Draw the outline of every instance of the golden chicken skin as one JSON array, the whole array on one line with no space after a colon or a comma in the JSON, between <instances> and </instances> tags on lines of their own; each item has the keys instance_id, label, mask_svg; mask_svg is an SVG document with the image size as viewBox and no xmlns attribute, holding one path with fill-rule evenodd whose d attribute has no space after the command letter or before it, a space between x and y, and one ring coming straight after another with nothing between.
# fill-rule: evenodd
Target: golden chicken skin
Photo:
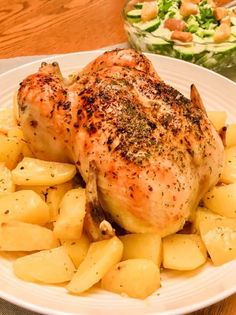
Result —
<instances>
[{"instance_id":1,"label":"golden chicken skin","mask_svg":"<svg viewBox=\"0 0 236 315\"><path fill-rule=\"evenodd\" d=\"M20 124L34 154L42 159L74 162L88 187L96 187L99 204L108 217L129 232L158 232L162 237L182 229L186 221L190 220L200 200L209 188L218 182L223 163L223 147L222 142L208 118L200 97L194 85L191 88L191 101L175 89L162 81L150 62L144 55L131 49L124 49L106 52L79 72L69 81L63 79L57 63L48 64L43 63L38 72L29 76L21 83L18 93L19 114ZM91 177L95 184L90 184Z\"/></svg>"}]
</instances>

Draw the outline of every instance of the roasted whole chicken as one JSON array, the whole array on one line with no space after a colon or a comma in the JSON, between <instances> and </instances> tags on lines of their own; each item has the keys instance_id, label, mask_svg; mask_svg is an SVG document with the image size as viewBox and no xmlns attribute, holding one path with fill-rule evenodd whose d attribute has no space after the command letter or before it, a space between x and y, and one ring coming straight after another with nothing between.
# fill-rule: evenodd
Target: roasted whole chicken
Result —
<instances>
[{"instance_id":1,"label":"roasted whole chicken","mask_svg":"<svg viewBox=\"0 0 236 315\"><path fill-rule=\"evenodd\" d=\"M68 80L63 79L57 63L42 63L38 72L27 77L21 84L18 92L19 118L25 136L37 158L75 163L87 186L89 203L87 219L88 226L101 222L104 216L108 222L113 222L129 232L158 232L162 237L182 229L186 221L191 219L200 200L207 190L218 182L223 163L223 147L222 142L208 118L201 99L195 86L191 85L191 101L172 87L162 81L150 62L144 55L131 49L106 52ZM100 238L95 235L94 239Z\"/></svg>"}]
</instances>

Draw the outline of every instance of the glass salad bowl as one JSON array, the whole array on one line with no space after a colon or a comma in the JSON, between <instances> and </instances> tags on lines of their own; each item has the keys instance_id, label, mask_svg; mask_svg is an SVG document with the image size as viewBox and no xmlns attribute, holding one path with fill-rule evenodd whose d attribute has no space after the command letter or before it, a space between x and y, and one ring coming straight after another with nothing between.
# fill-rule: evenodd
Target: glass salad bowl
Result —
<instances>
[{"instance_id":1,"label":"glass salad bowl","mask_svg":"<svg viewBox=\"0 0 236 315\"><path fill-rule=\"evenodd\" d=\"M234 9L216 8L211 0L159 0L144 2L140 2L132 0L127 2L123 12L125 23L125 30L128 36L128 39L132 47L141 51L159 54L173 57L188 61L211 69L217 71L236 65L236 12ZM144 5L147 11L144 10Z\"/></svg>"}]
</instances>

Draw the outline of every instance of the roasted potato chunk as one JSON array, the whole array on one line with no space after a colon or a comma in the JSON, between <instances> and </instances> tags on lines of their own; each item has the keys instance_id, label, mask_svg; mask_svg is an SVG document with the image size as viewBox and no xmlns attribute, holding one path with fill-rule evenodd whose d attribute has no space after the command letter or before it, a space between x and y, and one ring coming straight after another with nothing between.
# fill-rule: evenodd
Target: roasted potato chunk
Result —
<instances>
[{"instance_id":1,"label":"roasted potato chunk","mask_svg":"<svg viewBox=\"0 0 236 315\"><path fill-rule=\"evenodd\" d=\"M92 287L95 283L99 282L103 277L110 269L110 268L121 260L123 252L123 245L121 241L117 237L113 237L112 239L95 242L90 245L88 252L85 258L80 265L76 273L69 284L67 285L67 289L72 293L78 294L83 292L87 290Z\"/></svg>"},{"instance_id":2,"label":"roasted potato chunk","mask_svg":"<svg viewBox=\"0 0 236 315\"><path fill-rule=\"evenodd\" d=\"M48 250L42 251L29 255L16 259L13 265L13 270L17 277L26 281L38 282L51 284L62 283L71 280L75 272L75 267L72 262L63 246Z\"/></svg>"},{"instance_id":3,"label":"roasted potato chunk","mask_svg":"<svg viewBox=\"0 0 236 315\"><path fill-rule=\"evenodd\" d=\"M85 189L81 188L77 188L69 191L64 196L60 205L60 212L54 226L54 232L57 238L64 240L76 240L80 238L82 233L85 214L85 208L86 200Z\"/></svg>"},{"instance_id":4,"label":"roasted potato chunk","mask_svg":"<svg viewBox=\"0 0 236 315\"><path fill-rule=\"evenodd\" d=\"M60 204L62 199L66 192L73 188L72 187L72 181L70 181L65 183L57 185L49 186L40 186L36 185L28 186L27 185L17 186L17 190L32 190L38 194L39 194L42 199L42 200L46 202L49 208L50 216L50 221L56 221L57 217L58 217L59 207Z\"/></svg>"},{"instance_id":5,"label":"roasted potato chunk","mask_svg":"<svg viewBox=\"0 0 236 315\"><path fill-rule=\"evenodd\" d=\"M205 221L203 220L208 220L212 218L223 218L223 217L213 212L206 208L202 207L198 207L196 211L195 217L192 226L192 233L199 234L200 234L200 227L199 229L200 222Z\"/></svg>"},{"instance_id":6,"label":"roasted potato chunk","mask_svg":"<svg viewBox=\"0 0 236 315\"><path fill-rule=\"evenodd\" d=\"M27 190L21 190L23 191L18 191L7 195L0 198L0 222L8 220L15 220L35 224L44 225L50 221L50 216L49 209L47 205L40 197L40 196L33 191Z\"/></svg>"},{"instance_id":7,"label":"roasted potato chunk","mask_svg":"<svg viewBox=\"0 0 236 315\"><path fill-rule=\"evenodd\" d=\"M225 153L225 162L223 170L221 176L221 180L223 183L230 184L236 182L236 146L230 148L226 148Z\"/></svg>"},{"instance_id":8,"label":"roasted potato chunk","mask_svg":"<svg viewBox=\"0 0 236 315\"><path fill-rule=\"evenodd\" d=\"M119 237L122 242L124 246L124 248L122 260L134 259L135 258L140 258L152 260L153 262L159 266L160 266L162 259L162 246L161 237L156 233L150 233L146 234L129 234Z\"/></svg>"},{"instance_id":9,"label":"roasted potato chunk","mask_svg":"<svg viewBox=\"0 0 236 315\"><path fill-rule=\"evenodd\" d=\"M17 124L16 120L14 116L14 112L12 107L8 107L6 108L0 108L0 132L6 134L8 133L8 131L16 127L17 125Z\"/></svg>"},{"instance_id":10,"label":"roasted potato chunk","mask_svg":"<svg viewBox=\"0 0 236 315\"><path fill-rule=\"evenodd\" d=\"M0 197L8 194L15 191L15 184L13 183L12 176L10 170L3 164L5 163L0 163Z\"/></svg>"},{"instance_id":11,"label":"roasted potato chunk","mask_svg":"<svg viewBox=\"0 0 236 315\"><path fill-rule=\"evenodd\" d=\"M236 219L224 218L210 218L200 222L200 229L201 237L206 247L209 254L214 265L220 265L229 261L236 259Z\"/></svg>"},{"instance_id":12,"label":"roasted potato chunk","mask_svg":"<svg viewBox=\"0 0 236 315\"><path fill-rule=\"evenodd\" d=\"M200 237L200 236L192 234L175 234L167 237L163 239L163 264L164 268L178 270L194 270L202 265L206 262L207 254L205 247Z\"/></svg>"},{"instance_id":13,"label":"roasted potato chunk","mask_svg":"<svg viewBox=\"0 0 236 315\"><path fill-rule=\"evenodd\" d=\"M27 223L15 221L10 221L6 222L0 222L0 251L34 251L38 250L51 249L58 246L59 244L52 231L44 227Z\"/></svg>"},{"instance_id":14,"label":"roasted potato chunk","mask_svg":"<svg viewBox=\"0 0 236 315\"><path fill-rule=\"evenodd\" d=\"M21 154L22 148L22 140L17 137L9 137L5 135L1 134L0 135L0 162L1 162L5 163L6 167L10 169L13 169L17 164L19 160Z\"/></svg>"},{"instance_id":15,"label":"roasted potato chunk","mask_svg":"<svg viewBox=\"0 0 236 315\"><path fill-rule=\"evenodd\" d=\"M225 138L225 143L227 148L231 147L236 146L236 124L231 124L227 126Z\"/></svg>"},{"instance_id":16,"label":"roasted potato chunk","mask_svg":"<svg viewBox=\"0 0 236 315\"><path fill-rule=\"evenodd\" d=\"M62 241L62 244L65 248L69 256L73 262L76 268L77 267L78 268L81 263L85 258L89 248L90 244L90 242L87 236L83 233L80 238L80 239L73 241Z\"/></svg>"},{"instance_id":17,"label":"roasted potato chunk","mask_svg":"<svg viewBox=\"0 0 236 315\"><path fill-rule=\"evenodd\" d=\"M76 173L76 167L71 164L46 161L37 159L25 157L17 166L12 172L13 182L18 185L56 185L64 183L72 179Z\"/></svg>"},{"instance_id":18,"label":"roasted potato chunk","mask_svg":"<svg viewBox=\"0 0 236 315\"><path fill-rule=\"evenodd\" d=\"M213 187L203 198L204 204L207 208L220 215L228 217L236 218L236 183L233 184L218 186Z\"/></svg>"},{"instance_id":19,"label":"roasted potato chunk","mask_svg":"<svg viewBox=\"0 0 236 315\"><path fill-rule=\"evenodd\" d=\"M226 122L227 115L225 111L207 111L207 114L209 119L212 123L216 130L218 131L223 127L225 126Z\"/></svg>"},{"instance_id":20,"label":"roasted potato chunk","mask_svg":"<svg viewBox=\"0 0 236 315\"><path fill-rule=\"evenodd\" d=\"M144 259L130 259L121 262L113 266L106 274L103 278L101 284L103 289L117 293L123 294L124 293L131 297L137 298L144 299L150 295L160 287L160 272L158 267L152 260Z\"/></svg>"}]
</instances>

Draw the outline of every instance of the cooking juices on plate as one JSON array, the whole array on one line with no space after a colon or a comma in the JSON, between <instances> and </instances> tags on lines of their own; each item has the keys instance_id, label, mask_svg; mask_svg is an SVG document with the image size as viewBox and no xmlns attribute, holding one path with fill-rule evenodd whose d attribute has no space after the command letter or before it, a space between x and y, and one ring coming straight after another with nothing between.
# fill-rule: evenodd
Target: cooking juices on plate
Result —
<instances>
[{"instance_id":1,"label":"cooking juices on plate","mask_svg":"<svg viewBox=\"0 0 236 315\"><path fill-rule=\"evenodd\" d=\"M1 117L9 117L7 126L0 122L1 132L0 158L2 179L0 183L0 250L5 251L23 251L28 253L12 262L15 274L23 280L50 284L63 283L69 292L79 295L101 281L101 288L139 298L145 298L160 287L160 267L184 271L196 269L207 262L207 251L213 264L218 265L236 258L236 214L234 208L236 187L234 169L236 161L235 125L225 126L225 113L207 113L195 85L191 85L191 100L163 82L145 56L130 49L106 52L67 80L63 79L57 63L42 64L38 72L29 76L19 85L16 122L10 109L3 109ZM188 234L182 230L186 222L192 222L192 232ZM84 180L77 180L76 168ZM202 208L198 208L200 199Z\"/></svg>"},{"instance_id":2,"label":"cooking juices on plate","mask_svg":"<svg viewBox=\"0 0 236 315\"><path fill-rule=\"evenodd\" d=\"M161 54L189 61L215 70L219 70L236 64L236 14L235 9L227 9L223 7L216 7L215 3L211 0L167 0L141 1L139 2L130 0L124 9L125 27L131 45L137 49L148 52Z\"/></svg>"}]
</instances>

